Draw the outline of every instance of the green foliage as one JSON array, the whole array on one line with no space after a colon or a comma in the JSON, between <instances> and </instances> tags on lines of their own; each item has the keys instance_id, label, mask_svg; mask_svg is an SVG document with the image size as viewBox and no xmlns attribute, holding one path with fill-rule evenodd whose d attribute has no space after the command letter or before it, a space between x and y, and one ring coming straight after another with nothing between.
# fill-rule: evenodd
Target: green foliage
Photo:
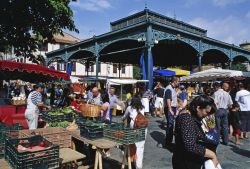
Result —
<instances>
[{"instance_id":1,"label":"green foliage","mask_svg":"<svg viewBox=\"0 0 250 169\"><path fill-rule=\"evenodd\" d=\"M247 66L245 64L241 63L237 63L232 65L232 70L237 70L245 72L247 72Z\"/></svg>"},{"instance_id":2,"label":"green foliage","mask_svg":"<svg viewBox=\"0 0 250 169\"><path fill-rule=\"evenodd\" d=\"M13 45L16 56L23 56L30 59L32 61L37 62L40 58L36 58L33 54L38 48L39 43L47 44L49 42L54 43L53 35L58 34L62 34L63 30L68 29L68 30L78 32L75 26L73 19L73 11L69 8L69 3L74 0L1 0L0 5L0 51L5 51L9 47Z\"/></svg>"},{"instance_id":3,"label":"green foliage","mask_svg":"<svg viewBox=\"0 0 250 169\"><path fill-rule=\"evenodd\" d=\"M141 68L137 66L133 66L133 77L134 79L141 80L142 78L142 69Z\"/></svg>"}]
</instances>

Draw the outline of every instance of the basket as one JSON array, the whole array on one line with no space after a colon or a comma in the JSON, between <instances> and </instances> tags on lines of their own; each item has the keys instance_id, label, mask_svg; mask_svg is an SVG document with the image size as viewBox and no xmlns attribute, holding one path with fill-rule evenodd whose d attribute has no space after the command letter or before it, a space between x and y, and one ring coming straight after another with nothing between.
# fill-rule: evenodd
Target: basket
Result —
<instances>
[{"instance_id":1,"label":"basket","mask_svg":"<svg viewBox=\"0 0 250 169\"><path fill-rule=\"evenodd\" d=\"M15 132L22 129L22 126L19 124L17 124L13 126L6 125L2 123L0 123L0 158L3 158L4 156L5 139L5 138L12 135L10 133L10 132L14 134L13 137L15 137L19 135L18 132Z\"/></svg>"},{"instance_id":2,"label":"basket","mask_svg":"<svg viewBox=\"0 0 250 169\"><path fill-rule=\"evenodd\" d=\"M41 136L32 136L34 137L20 138L12 138L6 139L6 144L5 148L6 150L5 157L13 169L52 169L59 168L59 146L53 144ZM38 145L42 140L47 148L43 150L33 151L29 151L19 152L16 147L22 142L27 146L34 146Z\"/></svg>"},{"instance_id":3,"label":"basket","mask_svg":"<svg viewBox=\"0 0 250 169\"><path fill-rule=\"evenodd\" d=\"M90 104L83 104L80 106L81 114L85 117L99 117L101 112L101 107L100 105Z\"/></svg>"},{"instance_id":4,"label":"basket","mask_svg":"<svg viewBox=\"0 0 250 169\"><path fill-rule=\"evenodd\" d=\"M12 98L11 103L13 105L17 105L15 106L21 105L25 105L26 103L26 98L24 101L23 99L19 100L13 100Z\"/></svg>"},{"instance_id":5,"label":"basket","mask_svg":"<svg viewBox=\"0 0 250 169\"><path fill-rule=\"evenodd\" d=\"M71 140L72 142L72 138L70 134L66 129L58 127L49 128L51 127L47 128L44 128L32 130L24 130L20 131L20 136L23 137L27 137L35 135L40 135L44 137L46 139L51 142L53 142L53 144L61 146L59 147L62 148L70 148L72 147Z\"/></svg>"},{"instance_id":6,"label":"basket","mask_svg":"<svg viewBox=\"0 0 250 169\"><path fill-rule=\"evenodd\" d=\"M113 141L115 141L122 144L126 145L133 144L138 142L146 140L145 139L145 129L144 127L132 129L130 128L124 127L123 124L112 124L104 127L104 137Z\"/></svg>"}]
</instances>

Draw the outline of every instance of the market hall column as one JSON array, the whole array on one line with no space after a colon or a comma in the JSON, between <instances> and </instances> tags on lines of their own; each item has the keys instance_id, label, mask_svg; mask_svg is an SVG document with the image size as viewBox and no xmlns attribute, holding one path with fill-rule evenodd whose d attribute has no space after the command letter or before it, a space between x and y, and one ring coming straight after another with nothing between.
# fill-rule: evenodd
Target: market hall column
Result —
<instances>
[{"instance_id":1,"label":"market hall column","mask_svg":"<svg viewBox=\"0 0 250 169\"><path fill-rule=\"evenodd\" d=\"M202 61L203 53L198 53L198 65L199 71L202 71Z\"/></svg>"},{"instance_id":2,"label":"market hall column","mask_svg":"<svg viewBox=\"0 0 250 169\"><path fill-rule=\"evenodd\" d=\"M153 65L154 67L153 63L152 48L154 45L153 38L153 34L151 22L151 18L147 16L147 25L146 38L146 42L145 46L146 44L145 56L146 70L147 80L149 80L149 82L147 86L148 89L151 90L152 90L153 82Z\"/></svg>"},{"instance_id":3,"label":"market hall column","mask_svg":"<svg viewBox=\"0 0 250 169\"><path fill-rule=\"evenodd\" d=\"M99 75L98 77L99 69L99 46L97 42L95 42L95 50L96 64L96 84L98 83L98 79Z\"/></svg>"}]
</instances>

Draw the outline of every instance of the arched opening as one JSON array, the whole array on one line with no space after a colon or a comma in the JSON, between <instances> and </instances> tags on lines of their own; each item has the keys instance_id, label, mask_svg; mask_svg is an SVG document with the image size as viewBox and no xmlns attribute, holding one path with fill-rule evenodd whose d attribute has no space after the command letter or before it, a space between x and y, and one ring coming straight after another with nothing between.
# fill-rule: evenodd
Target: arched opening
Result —
<instances>
[{"instance_id":1,"label":"arched opening","mask_svg":"<svg viewBox=\"0 0 250 169\"><path fill-rule=\"evenodd\" d=\"M86 50L80 50L74 53L69 57L68 61L71 61L73 65L72 70L72 75L83 76L95 75L95 71L94 67L95 63L95 56L93 52ZM77 74L78 71L81 74Z\"/></svg>"},{"instance_id":2,"label":"arched opening","mask_svg":"<svg viewBox=\"0 0 250 169\"><path fill-rule=\"evenodd\" d=\"M128 39L124 39L126 40L120 40L113 43L112 43L104 48L100 51L100 61L103 62L121 63L126 64L139 64L140 62L140 57L142 53L144 46L145 48L144 42L139 42L136 40Z\"/></svg>"},{"instance_id":3,"label":"arched opening","mask_svg":"<svg viewBox=\"0 0 250 169\"><path fill-rule=\"evenodd\" d=\"M122 39L124 40L119 40L114 42L103 48L100 52L100 57L99 61L107 63L103 66L102 70L105 70L102 72L106 72L106 76L111 76L119 78L123 78L124 77L129 78L133 78L134 70L132 65L137 66L140 64L140 58L145 48L145 42L138 42L137 40L129 39Z\"/></svg>"},{"instance_id":4,"label":"arched opening","mask_svg":"<svg viewBox=\"0 0 250 169\"><path fill-rule=\"evenodd\" d=\"M152 54L154 59L154 65L163 67L176 66L181 66L185 65L184 68L188 68L191 69L193 64L194 65L198 65L198 61L197 52L194 48L186 43L179 40L160 40L157 45L156 43L152 50Z\"/></svg>"},{"instance_id":5,"label":"arched opening","mask_svg":"<svg viewBox=\"0 0 250 169\"><path fill-rule=\"evenodd\" d=\"M225 68L227 66L229 61L229 57L223 52L219 50L213 49L209 49L211 50L208 50L203 53L202 62L203 65L209 65L219 67Z\"/></svg>"},{"instance_id":6,"label":"arched opening","mask_svg":"<svg viewBox=\"0 0 250 169\"><path fill-rule=\"evenodd\" d=\"M233 58L233 63L248 63L246 62L250 63L249 62L248 58L247 58L243 56L240 55Z\"/></svg>"},{"instance_id":7,"label":"arched opening","mask_svg":"<svg viewBox=\"0 0 250 169\"><path fill-rule=\"evenodd\" d=\"M247 58L243 56L239 55L239 56L234 57L232 61L232 66L231 68L235 70L246 71L248 71L250 68L249 62L248 58Z\"/></svg>"}]
</instances>

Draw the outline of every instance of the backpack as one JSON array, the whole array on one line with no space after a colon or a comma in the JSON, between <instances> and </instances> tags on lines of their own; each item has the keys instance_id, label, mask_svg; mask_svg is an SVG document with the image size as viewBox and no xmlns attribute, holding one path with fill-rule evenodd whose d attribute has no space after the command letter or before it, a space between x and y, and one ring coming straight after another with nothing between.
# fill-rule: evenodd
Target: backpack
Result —
<instances>
[{"instance_id":1,"label":"backpack","mask_svg":"<svg viewBox=\"0 0 250 169\"><path fill-rule=\"evenodd\" d=\"M148 120L142 113L138 112L136 117L134 121L134 127L147 127L149 122L148 121Z\"/></svg>"}]
</instances>

